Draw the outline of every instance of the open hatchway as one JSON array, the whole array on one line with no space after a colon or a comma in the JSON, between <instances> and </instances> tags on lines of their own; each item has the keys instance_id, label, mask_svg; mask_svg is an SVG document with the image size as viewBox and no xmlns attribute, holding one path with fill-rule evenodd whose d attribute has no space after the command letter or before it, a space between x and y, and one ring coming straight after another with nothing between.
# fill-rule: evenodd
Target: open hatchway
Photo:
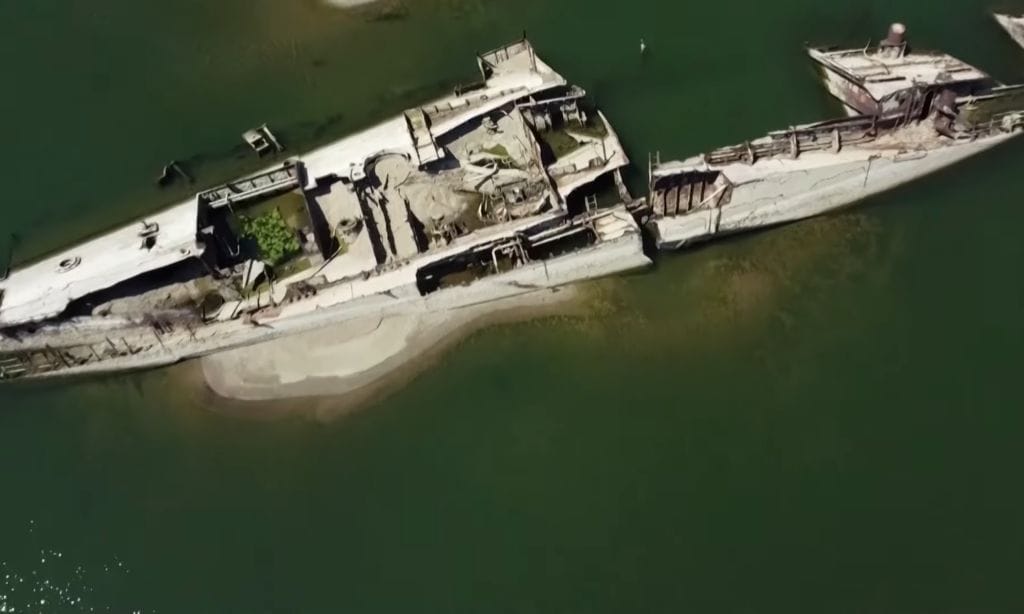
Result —
<instances>
[{"instance_id":1,"label":"open hatchway","mask_svg":"<svg viewBox=\"0 0 1024 614\"><path fill-rule=\"evenodd\" d=\"M672 217L685 214L695 210L718 207L728 204L731 196L732 185L721 171L692 170L655 178L651 188L651 207L657 216Z\"/></svg>"}]
</instances>

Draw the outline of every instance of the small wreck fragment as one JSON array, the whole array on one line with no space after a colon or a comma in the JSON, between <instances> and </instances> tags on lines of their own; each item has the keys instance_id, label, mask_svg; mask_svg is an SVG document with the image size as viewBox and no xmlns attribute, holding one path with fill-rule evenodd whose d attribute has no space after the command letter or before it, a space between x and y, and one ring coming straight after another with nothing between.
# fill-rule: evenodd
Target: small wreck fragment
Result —
<instances>
[{"instance_id":1,"label":"small wreck fragment","mask_svg":"<svg viewBox=\"0 0 1024 614\"><path fill-rule=\"evenodd\" d=\"M904 112L916 103L910 97L915 95L926 95L942 90L949 90L962 97L982 93L1002 85L985 72L946 53L912 49L906 37L907 29L903 24L896 23L891 26L885 39L876 45L869 44L863 48L842 49L824 48L810 48L806 51L820 70L824 84L830 93L842 102L848 115L880 115Z\"/></svg>"},{"instance_id":2,"label":"small wreck fragment","mask_svg":"<svg viewBox=\"0 0 1024 614\"><path fill-rule=\"evenodd\" d=\"M569 207L570 197L599 178L628 164L622 145L602 115L586 103L583 89L571 86L539 57L525 39L478 56L481 81L359 133L251 175L198 193L194 198L12 272L0 285L0 379L93 373L153 367L365 316L444 310L485 303L649 265L638 225L623 203L600 210Z\"/></svg>"},{"instance_id":3,"label":"small wreck fragment","mask_svg":"<svg viewBox=\"0 0 1024 614\"><path fill-rule=\"evenodd\" d=\"M1011 37L1019 46L1024 47L1024 15L1015 15L998 13L994 13L993 16L997 22Z\"/></svg>"},{"instance_id":4,"label":"small wreck fragment","mask_svg":"<svg viewBox=\"0 0 1024 614\"><path fill-rule=\"evenodd\" d=\"M906 112L886 116L843 118L778 131L746 143L719 149L683 161L652 164L649 177L649 202L653 215L648 224L660 249L674 249L717 236L787 222L818 215L908 182L1009 140L1024 131L1024 87L1004 87L982 96L958 99L951 90L933 97L927 87L912 90Z\"/></svg>"}]
</instances>

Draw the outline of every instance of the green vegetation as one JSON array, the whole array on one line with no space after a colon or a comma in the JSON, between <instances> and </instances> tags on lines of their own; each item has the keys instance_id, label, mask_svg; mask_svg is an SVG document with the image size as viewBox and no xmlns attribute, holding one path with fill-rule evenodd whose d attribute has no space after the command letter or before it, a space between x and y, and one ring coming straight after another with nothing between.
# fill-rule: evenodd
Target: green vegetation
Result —
<instances>
[{"instance_id":1,"label":"green vegetation","mask_svg":"<svg viewBox=\"0 0 1024 614\"><path fill-rule=\"evenodd\" d=\"M273 209L253 218L241 217L242 236L251 239L256 242L262 260L272 266L280 264L299 251L300 247L295 231L287 225L279 210Z\"/></svg>"},{"instance_id":2,"label":"green vegetation","mask_svg":"<svg viewBox=\"0 0 1024 614\"><path fill-rule=\"evenodd\" d=\"M504 158L509 158L510 155L506 147L500 144L498 144L488 148L484 148L482 151L492 154L492 155Z\"/></svg>"},{"instance_id":3,"label":"green vegetation","mask_svg":"<svg viewBox=\"0 0 1024 614\"><path fill-rule=\"evenodd\" d=\"M245 216L254 218L277 209L287 225L296 230L301 230L311 224L306 209L305 200L302 194L294 191L278 195L247 207L244 211Z\"/></svg>"}]
</instances>

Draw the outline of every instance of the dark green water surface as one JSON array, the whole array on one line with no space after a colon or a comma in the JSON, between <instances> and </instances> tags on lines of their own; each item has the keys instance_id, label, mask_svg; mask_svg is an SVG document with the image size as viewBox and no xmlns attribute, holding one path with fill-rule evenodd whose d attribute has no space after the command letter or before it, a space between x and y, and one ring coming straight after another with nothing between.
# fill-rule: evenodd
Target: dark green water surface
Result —
<instances>
[{"instance_id":1,"label":"dark green water surface","mask_svg":"<svg viewBox=\"0 0 1024 614\"><path fill-rule=\"evenodd\" d=\"M1024 612L1024 448L1024 277L1023 142L1013 143L838 215L739 238L662 259L654 271L594 285L590 317L498 327L472 336L401 391L357 414L326 423L299 416L261 422L216 413L173 372L0 387L0 604L20 612L905 612ZM544 58L595 96L642 168L650 149L675 158L837 113L801 53L803 41L861 44L899 18L920 46L941 46L1011 82L1024 78L1024 56L986 16L987 0L758 1L404 0L405 9L344 14L309 0L138 1L0 0L2 239L19 234L18 258L27 258L149 211L174 198L153 189L152 179L167 159L187 160L201 183L223 180L254 165L235 144L245 127L269 121L294 151L338 137L474 77L473 53L515 38L525 27ZM639 37L651 47L641 62Z\"/></svg>"}]
</instances>

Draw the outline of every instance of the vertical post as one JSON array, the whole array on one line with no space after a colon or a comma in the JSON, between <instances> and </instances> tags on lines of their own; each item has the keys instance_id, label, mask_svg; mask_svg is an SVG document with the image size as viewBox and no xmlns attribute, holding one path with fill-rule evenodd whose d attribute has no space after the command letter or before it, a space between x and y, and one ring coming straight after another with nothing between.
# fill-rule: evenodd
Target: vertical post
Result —
<instances>
[{"instance_id":1,"label":"vertical post","mask_svg":"<svg viewBox=\"0 0 1024 614\"><path fill-rule=\"evenodd\" d=\"M152 330L151 331L161 347L166 351L167 349L163 342L161 337L155 327L150 329Z\"/></svg>"},{"instance_id":2,"label":"vertical post","mask_svg":"<svg viewBox=\"0 0 1024 614\"><path fill-rule=\"evenodd\" d=\"M8 256L3 273L0 276L0 281L3 281L7 279L13 266L13 262L15 246L19 238L17 234L12 233L10 236L10 242L8 250Z\"/></svg>"},{"instance_id":3,"label":"vertical post","mask_svg":"<svg viewBox=\"0 0 1024 614\"><path fill-rule=\"evenodd\" d=\"M652 155L650 151L648 153L648 198L651 202L651 206L653 207L653 168Z\"/></svg>"},{"instance_id":4,"label":"vertical post","mask_svg":"<svg viewBox=\"0 0 1024 614\"><path fill-rule=\"evenodd\" d=\"M536 56L534 50L532 46L529 42L527 38L527 33L524 28L522 36L522 42L526 45L527 49L530 59L532 71L536 72L537 68L536 61Z\"/></svg>"},{"instance_id":5,"label":"vertical post","mask_svg":"<svg viewBox=\"0 0 1024 614\"><path fill-rule=\"evenodd\" d=\"M47 355L51 353L55 354L64 365L66 368L70 368L70 364L60 351L55 350L48 345L44 345L47 351Z\"/></svg>"}]
</instances>

